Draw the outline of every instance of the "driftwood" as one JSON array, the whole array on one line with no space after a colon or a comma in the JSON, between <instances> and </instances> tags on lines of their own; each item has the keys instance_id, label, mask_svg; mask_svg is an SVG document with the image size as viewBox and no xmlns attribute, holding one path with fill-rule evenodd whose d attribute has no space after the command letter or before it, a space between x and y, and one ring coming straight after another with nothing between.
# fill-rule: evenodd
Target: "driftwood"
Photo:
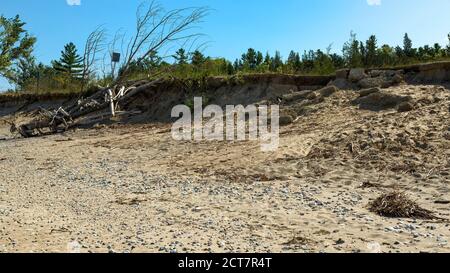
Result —
<instances>
[{"instance_id":1,"label":"driftwood","mask_svg":"<svg viewBox=\"0 0 450 273\"><path fill-rule=\"evenodd\" d=\"M156 87L162 80L158 79L148 83L138 82L129 86L117 86L114 88L106 88L99 91L87 98L78 100L64 107L54 110L49 110L41 108L37 111L33 120L27 123L19 125L14 124L10 127L12 132L17 132L24 137L30 137L53 133L62 132L73 126L78 125L77 120L95 112L104 111L110 107L109 117L114 116L116 111L132 102L138 94L145 90Z\"/></svg>"}]
</instances>

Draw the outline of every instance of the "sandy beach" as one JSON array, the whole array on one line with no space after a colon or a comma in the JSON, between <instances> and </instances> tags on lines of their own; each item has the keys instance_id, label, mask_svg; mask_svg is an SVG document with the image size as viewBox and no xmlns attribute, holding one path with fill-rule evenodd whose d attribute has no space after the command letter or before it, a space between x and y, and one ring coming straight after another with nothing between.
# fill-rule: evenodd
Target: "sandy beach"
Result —
<instances>
[{"instance_id":1,"label":"sandy beach","mask_svg":"<svg viewBox=\"0 0 450 273\"><path fill-rule=\"evenodd\" d=\"M62 134L25 139L11 137L7 123L0 124L0 252L269 252L450 252L450 209L450 91L445 86L429 85L401 85L382 90L388 94L411 97L416 104L413 110L402 112L394 108L375 111L354 104L359 92L341 90L310 106L311 111L299 117L291 124L281 128L279 149L275 152L262 152L258 142L207 142L174 141L170 132L170 124L159 123L135 125L100 125L90 129L71 130ZM383 217L369 211L368 204L382 194L395 190L405 192L410 198L442 219L428 220ZM288 104L285 109L296 106Z\"/></svg>"}]
</instances>

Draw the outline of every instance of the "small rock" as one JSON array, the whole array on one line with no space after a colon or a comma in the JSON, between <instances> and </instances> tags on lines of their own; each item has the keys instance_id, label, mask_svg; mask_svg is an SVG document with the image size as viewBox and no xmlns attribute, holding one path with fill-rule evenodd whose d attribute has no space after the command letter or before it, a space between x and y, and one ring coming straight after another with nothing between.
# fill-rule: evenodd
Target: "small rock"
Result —
<instances>
[{"instance_id":1,"label":"small rock","mask_svg":"<svg viewBox=\"0 0 450 273\"><path fill-rule=\"evenodd\" d=\"M392 83L394 84L398 84L403 82L404 80L403 76L402 76L399 74L395 74L392 78Z\"/></svg>"},{"instance_id":2,"label":"small rock","mask_svg":"<svg viewBox=\"0 0 450 273\"><path fill-rule=\"evenodd\" d=\"M371 70L373 71L369 71L371 72L369 73L371 77L376 78L374 77L379 77L381 75L382 71L380 70Z\"/></svg>"},{"instance_id":3,"label":"small rock","mask_svg":"<svg viewBox=\"0 0 450 273\"><path fill-rule=\"evenodd\" d=\"M408 112L414 110L414 105L410 102L403 102L399 104L397 108L398 112Z\"/></svg>"},{"instance_id":4,"label":"small rock","mask_svg":"<svg viewBox=\"0 0 450 273\"><path fill-rule=\"evenodd\" d=\"M361 68L354 68L352 69L351 69L348 77L349 81L353 82L357 82L368 76L365 73L365 69Z\"/></svg>"},{"instance_id":5,"label":"small rock","mask_svg":"<svg viewBox=\"0 0 450 273\"><path fill-rule=\"evenodd\" d=\"M204 209L201 207L196 207L191 210L194 212L200 212Z\"/></svg>"},{"instance_id":6,"label":"small rock","mask_svg":"<svg viewBox=\"0 0 450 273\"><path fill-rule=\"evenodd\" d=\"M362 88L385 87L384 88L391 86L390 82L381 77L376 77L378 78L364 78L359 81L358 82L358 86Z\"/></svg>"},{"instance_id":7,"label":"small rock","mask_svg":"<svg viewBox=\"0 0 450 273\"><path fill-rule=\"evenodd\" d=\"M345 78L336 78L338 79L332 81L327 85L330 86L334 86L341 90L344 90L353 89L353 87L351 83Z\"/></svg>"},{"instance_id":8,"label":"small rock","mask_svg":"<svg viewBox=\"0 0 450 273\"><path fill-rule=\"evenodd\" d=\"M324 97L328 97L332 95L333 94L338 91L338 88L335 86L331 85L329 86L328 86L317 91L320 95Z\"/></svg>"},{"instance_id":9,"label":"small rock","mask_svg":"<svg viewBox=\"0 0 450 273\"><path fill-rule=\"evenodd\" d=\"M336 71L336 79L347 79L347 78L349 74L349 69L341 69Z\"/></svg>"},{"instance_id":10,"label":"small rock","mask_svg":"<svg viewBox=\"0 0 450 273\"><path fill-rule=\"evenodd\" d=\"M292 116L288 115L283 115L285 116L280 116L279 119L279 124L280 126L284 126L292 124L294 120Z\"/></svg>"},{"instance_id":11,"label":"small rock","mask_svg":"<svg viewBox=\"0 0 450 273\"><path fill-rule=\"evenodd\" d=\"M358 95L359 93L360 97L364 97L369 95L373 93L379 92L381 91L380 88L376 87L373 88L363 89L359 91L358 90Z\"/></svg>"}]
</instances>

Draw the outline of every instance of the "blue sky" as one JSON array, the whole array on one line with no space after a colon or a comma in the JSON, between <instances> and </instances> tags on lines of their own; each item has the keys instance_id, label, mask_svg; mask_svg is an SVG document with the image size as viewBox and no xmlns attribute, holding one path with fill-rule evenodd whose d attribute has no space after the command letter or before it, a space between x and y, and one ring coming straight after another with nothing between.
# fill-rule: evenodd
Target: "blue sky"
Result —
<instances>
[{"instance_id":1,"label":"blue sky","mask_svg":"<svg viewBox=\"0 0 450 273\"><path fill-rule=\"evenodd\" d=\"M160 1L166 9L170 9L191 6L207 6L213 9L202 25L202 32L208 35L209 46L203 53L215 57L222 56L232 60L239 57L247 48L252 47L264 52L279 50L285 58L291 49L298 51L309 49L326 48L329 44L333 44L333 52L340 52L343 44L349 37L350 30L356 32L359 39L365 39L372 34L376 34L380 44L387 43L394 45L401 44L403 33L408 32L415 46L437 42L447 44L447 35L450 31L450 1L446 0L240 0L166 0ZM135 23L135 11L141 0L0 0L0 13L7 17L19 14L27 24L26 28L38 38L35 53L38 60L48 64L51 60L59 58L60 52L64 44L73 41L81 51L87 35L99 25L104 25L111 35L118 29L122 28L131 33ZM0 79L0 91L8 86L6 82Z\"/></svg>"}]
</instances>

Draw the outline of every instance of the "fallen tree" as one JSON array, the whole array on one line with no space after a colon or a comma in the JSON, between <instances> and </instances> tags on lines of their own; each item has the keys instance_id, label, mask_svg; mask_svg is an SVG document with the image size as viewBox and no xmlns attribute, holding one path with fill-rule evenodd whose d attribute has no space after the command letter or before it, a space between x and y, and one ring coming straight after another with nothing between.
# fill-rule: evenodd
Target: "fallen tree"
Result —
<instances>
[{"instance_id":1,"label":"fallen tree","mask_svg":"<svg viewBox=\"0 0 450 273\"><path fill-rule=\"evenodd\" d=\"M132 102L140 92L152 88L156 88L158 83L162 82L162 78L148 82L139 81L127 86L122 86L114 88L105 88L84 99L77 100L64 107L60 107L55 110L48 110L40 107L34 114L35 118L29 122L17 125L13 123L11 126L11 133L18 133L24 137L32 137L47 134L62 132L78 124L79 119L91 114L98 112L103 112L109 108L109 114L104 117L109 118L115 115L116 111Z\"/></svg>"}]
</instances>

